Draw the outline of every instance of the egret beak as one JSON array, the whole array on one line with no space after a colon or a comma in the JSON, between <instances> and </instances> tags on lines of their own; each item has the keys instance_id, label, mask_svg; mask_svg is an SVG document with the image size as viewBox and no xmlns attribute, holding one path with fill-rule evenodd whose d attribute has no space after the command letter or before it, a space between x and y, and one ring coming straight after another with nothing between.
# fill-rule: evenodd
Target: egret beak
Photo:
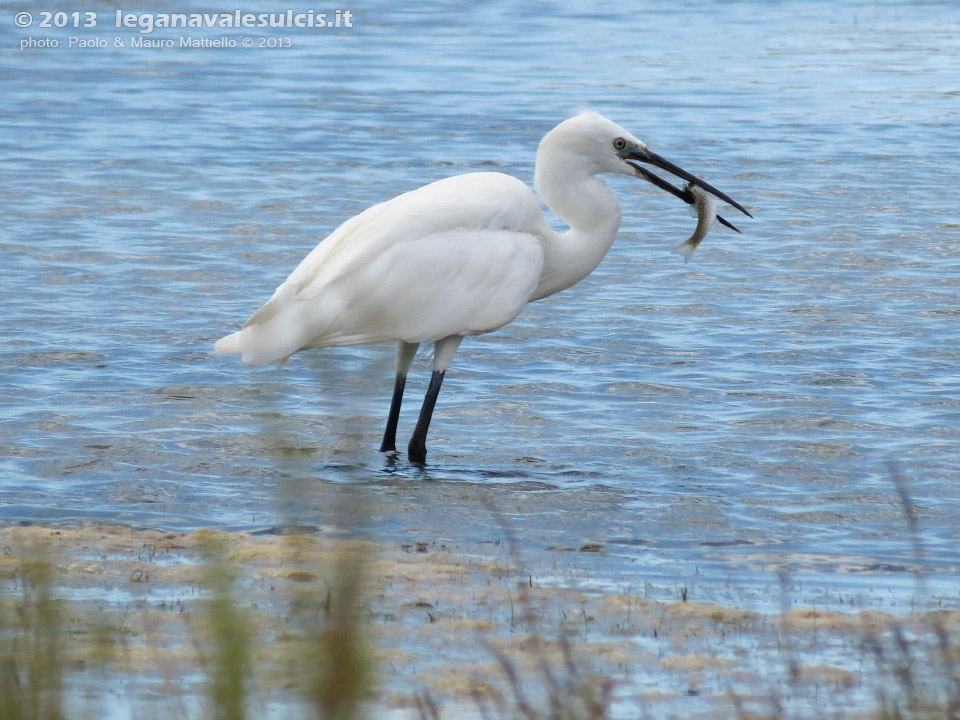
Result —
<instances>
[{"instance_id":1,"label":"egret beak","mask_svg":"<svg viewBox=\"0 0 960 720\"><path fill-rule=\"evenodd\" d=\"M725 194L704 181L691 174L645 147L634 147L621 157L635 170L638 177L646 180L690 204L694 203L695 199L690 191L677 188L665 180L647 170L637 163L643 163L655 166L687 181L695 184L736 208L749 217L754 217L744 207ZM718 216L718 220L723 224L739 232L733 225Z\"/></svg>"},{"instance_id":2,"label":"egret beak","mask_svg":"<svg viewBox=\"0 0 960 720\"><path fill-rule=\"evenodd\" d=\"M632 163L627 163L636 169L637 176L650 182L660 188L672 194L691 205L695 204L696 200L693 194L689 189L685 188L681 190L667 181L643 168ZM717 221L738 233L742 233L737 227L718 214L716 217Z\"/></svg>"}]
</instances>

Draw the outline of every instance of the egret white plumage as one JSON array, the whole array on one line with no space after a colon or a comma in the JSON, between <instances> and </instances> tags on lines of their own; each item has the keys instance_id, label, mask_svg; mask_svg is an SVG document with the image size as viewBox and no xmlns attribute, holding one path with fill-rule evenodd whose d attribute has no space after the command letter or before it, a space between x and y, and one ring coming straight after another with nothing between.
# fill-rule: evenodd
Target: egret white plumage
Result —
<instances>
[{"instance_id":1,"label":"egret white plumage","mask_svg":"<svg viewBox=\"0 0 960 720\"><path fill-rule=\"evenodd\" d=\"M411 463L425 462L426 436L445 373L463 338L494 331L515 319L527 304L573 286L592 272L612 245L622 216L617 196L597 174L608 173L640 177L692 204L695 200L689 189L681 190L641 166L639 162L665 170L711 193L750 216L742 206L712 186L660 157L627 131L598 113L584 112L561 123L542 139L536 156L535 187L547 207L570 226L566 232L558 233L547 224L536 195L521 180L496 172L469 173L440 180L374 206L342 224L313 249L239 331L216 341L216 352L238 354L249 365L283 362L300 349L395 341L397 349L395 387L380 451L394 453L399 414L407 373L420 343L434 343L433 372L407 453Z\"/></svg>"}]
</instances>

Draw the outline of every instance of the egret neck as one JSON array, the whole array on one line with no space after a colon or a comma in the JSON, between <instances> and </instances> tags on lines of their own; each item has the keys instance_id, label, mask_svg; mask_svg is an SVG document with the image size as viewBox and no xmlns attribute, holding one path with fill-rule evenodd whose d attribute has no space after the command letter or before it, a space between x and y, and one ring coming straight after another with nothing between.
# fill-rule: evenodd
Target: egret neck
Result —
<instances>
[{"instance_id":1,"label":"egret neck","mask_svg":"<svg viewBox=\"0 0 960 720\"><path fill-rule=\"evenodd\" d=\"M569 225L569 230L563 234L550 230L543 240L544 265L540 281L532 299L538 300L575 285L594 270L612 245L620 225L621 211L619 202L607 183L595 176L592 171L602 171L598 168L584 167L581 162L564 162L569 158L554 155L546 148L538 154L535 176L535 186L541 198L550 210Z\"/></svg>"}]
</instances>

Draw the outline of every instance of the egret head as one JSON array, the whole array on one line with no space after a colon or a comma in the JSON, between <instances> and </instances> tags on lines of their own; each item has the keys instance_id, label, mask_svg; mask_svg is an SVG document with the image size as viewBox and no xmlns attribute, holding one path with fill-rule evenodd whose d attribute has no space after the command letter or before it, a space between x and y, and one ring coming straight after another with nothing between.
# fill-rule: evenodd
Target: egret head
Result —
<instances>
[{"instance_id":1,"label":"egret head","mask_svg":"<svg viewBox=\"0 0 960 720\"><path fill-rule=\"evenodd\" d=\"M643 179L691 204L695 201L691 192L680 189L646 169L643 165L657 167L700 187L752 217L748 211L730 197L650 150L647 145L620 126L595 112L584 112L561 123L542 139L537 155L538 175L541 164L566 173L586 173L590 175L612 173L637 177Z\"/></svg>"},{"instance_id":2,"label":"egret head","mask_svg":"<svg viewBox=\"0 0 960 720\"><path fill-rule=\"evenodd\" d=\"M635 170L625 163L625 159L630 152L646 149L645 145L622 127L595 112L584 112L562 122L542 139L538 152L538 163L541 159L562 160L563 164L593 175L601 173L611 173L635 175Z\"/></svg>"}]
</instances>

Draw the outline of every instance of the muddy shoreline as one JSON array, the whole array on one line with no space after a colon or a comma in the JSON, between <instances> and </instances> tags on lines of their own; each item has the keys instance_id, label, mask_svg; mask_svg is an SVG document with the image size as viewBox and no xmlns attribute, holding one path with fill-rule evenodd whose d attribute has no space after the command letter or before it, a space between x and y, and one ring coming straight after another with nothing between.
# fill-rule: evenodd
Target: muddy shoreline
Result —
<instances>
[{"instance_id":1,"label":"muddy shoreline","mask_svg":"<svg viewBox=\"0 0 960 720\"><path fill-rule=\"evenodd\" d=\"M426 539L403 542L321 537L291 528L289 534L252 535L215 530L186 533L94 525L82 527L9 527L0 529L0 568L6 617L14 617L30 586L30 564L42 557L53 569L53 589L63 606L67 631L62 636L68 704L111 706L110 717L133 717L127 709L150 707L163 716L193 717L206 700L213 575L226 572L228 606L250 638L247 702L268 715L282 707L303 709L304 700L288 672L290 657L302 654L303 603L328 614L343 586L352 587L349 615L372 668L366 705L376 717L418 717L417 703L427 698L447 717L480 717L483 702L512 703L511 667L533 698L550 696L550 675L572 667L586 686L609 690L610 717L631 717L640 708L651 717L667 717L678 711L728 717L745 709L763 714L780 705L799 717L857 709L870 715L884 686L884 669L877 666L878 654L899 631L911 637L920 663L931 664L939 628L947 634L949 652L959 652L960 610L894 613L847 604L841 593L830 608L796 605L785 587L781 613L758 612L747 604L702 602L690 597L688 588L646 585L627 591L581 583L575 570L605 552L599 545L551 549L531 558L509 542L444 543ZM109 652L96 644L104 639L90 628L109 628ZM125 701L103 687L127 687Z\"/></svg>"}]
</instances>

